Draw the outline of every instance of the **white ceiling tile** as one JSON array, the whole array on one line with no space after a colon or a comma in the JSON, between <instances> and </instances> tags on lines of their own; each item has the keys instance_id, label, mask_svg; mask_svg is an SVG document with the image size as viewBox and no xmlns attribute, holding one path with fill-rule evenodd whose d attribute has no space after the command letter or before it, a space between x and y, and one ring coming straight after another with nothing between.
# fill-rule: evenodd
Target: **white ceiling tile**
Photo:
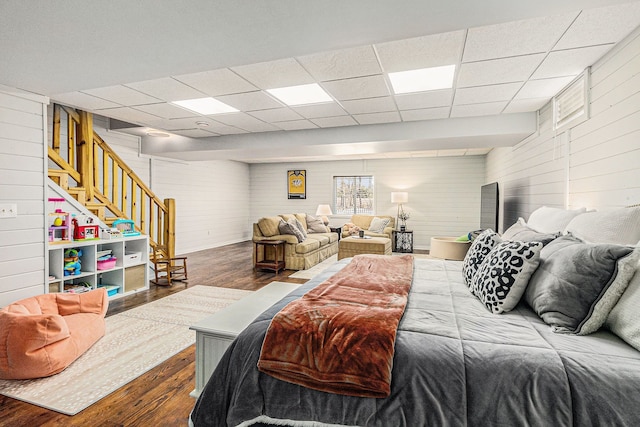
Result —
<instances>
[{"instance_id":1,"label":"white ceiling tile","mask_svg":"<svg viewBox=\"0 0 640 427\"><path fill-rule=\"evenodd\" d=\"M364 114L359 114L353 116L359 124L366 124L389 123L397 122L401 121L400 115L396 110L391 112L384 112Z\"/></svg>"},{"instance_id":2,"label":"white ceiling tile","mask_svg":"<svg viewBox=\"0 0 640 427\"><path fill-rule=\"evenodd\" d=\"M556 42L566 30L577 15L577 12L569 14L503 23L469 29L464 49L463 62L467 62L516 56L538 53L545 53L551 50Z\"/></svg>"},{"instance_id":3,"label":"white ceiling tile","mask_svg":"<svg viewBox=\"0 0 640 427\"><path fill-rule=\"evenodd\" d=\"M416 121L425 120L440 119L444 119L449 117L449 107L440 107L436 108L430 108L411 110L401 111L400 113L403 121Z\"/></svg>"},{"instance_id":4,"label":"white ceiling tile","mask_svg":"<svg viewBox=\"0 0 640 427\"><path fill-rule=\"evenodd\" d=\"M243 134L250 133L245 130L234 126L229 126L225 124L221 123L215 123L207 128L208 131L223 135Z\"/></svg>"},{"instance_id":5,"label":"white ceiling tile","mask_svg":"<svg viewBox=\"0 0 640 427\"><path fill-rule=\"evenodd\" d=\"M55 95L53 98L56 102L70 106L81 108L85 110L96 110L119 107L119 104L81 92L72 92Z\"/></svg>"},{"instance_id":6,"label":"white ceiling tile","mask_svg":"<svg viewBox=\"0 0 640 427\"><path fill-rule=\"evenodd\" d=\"M365 46L299 57L298 60L309 72L314 77L320 81L324 81L380 74L382 72L372 46Z\"/></svg>"},{"instance_id":7,"label":"white ceiling tile","mask_svg":"<svg viewBox=\"0 0 640 427\"><path fill-rule=\"evenodd\" d=\"M458 64L464 41L465 31L456 31L447 33L437 34L385 43L376 44L375 47L384 71L388 73L454 64Z\"/></svg>"},{"instance_id":8,"label":"white ceiling tile","mask_svg":"<svg viewBox=\"0 0 640 427\"><path fill-rule=\"evenodd\" d=\"M495 85L482 86L467 88L461 88L456 90L454 100L454 104L459 105L487 102L511 100L519 89L522 87L522 83L518 82L519 83L510 83Z\"/></svg>"},{"instance_id":9,"label":"white ceiling tile","mask_svg":"<svg viewBox=\"0 0 640 427\"><path fill-rule=\"evenodd\" d=\"M540 109L550 101L550 98L531 98L529 99L523 99L515 100L511 101L505 109L503 113L515 113L536 111Z\"/></svg>"},{"instance_id":10,"label":"white ceiling tile","mask_svg":"<svg viewBox=\"0 0 640 427\"><path fill-rule=\"evenodd\" d=\"M317 128L318 126L308 120L294 120L290 121L279 122L274 124L284 130L290 131L291 130L295 130L308 129Z\"/></svg>"},{"instance_id":11,"label":"white ceiling tile","mask_svg":"<svg viewBox=\"0 0 640 427\"><path fill-rule=\"evenodd\" d=\"M507 104L507 101L503 101L499 102L495 102L478 104L461 105L453 106L451 113L451 117L468 117L473 116L496 115L501 113L504 108Z\"/></svg>"},{"instance_id":12,"label":"white ceiling tile","mask_svg":"<svg viewBox=\"0 0 640 427\"><path fill-rule=\"evenodd\" d=\"M442 107L451 105L453 93L453 89L446 89L444 90L440 90L434 91L400 95L395 95L396 104L400 110L408 110L425 108Z\"/></svg>"},{"instance_id":13,"label":"white ceiling tile","mask_svg":"<svg viewBox=\"0 0 640 427\"><path fill-rule=\"evenodd\" d=\"M247 123L240 126L239 127L250 132L266 132L278 131L282 130L274 124L267 123L260 121L251 123Z\"/></svg>"},{"instance_id":14,"label":"white ceiling tile","mask_svg":"<svg viewBox=\"0 0 640 427\"><path fill-rule=\"evenodd\" d=\"M552 78L548 79L532 80L527 81L516 95L514 99L520 99L548 97L555 96L558 92L572 81L575 77L569 76L567 77Z\"/></svg>"},{"instance_id":15,"label":"white ceiling tile","mask_svg":"<svg viewBox=\"0 0 640 427\"><path fill-rule=\"evenodd\" d=\"M126 86L146 94L168 102L181 100L201 98L206 96L206 95L170 77L158 79L126 84Z\"/></svg>"},{"instance_id":16,"label":"white ceiling tile","mask_svg":"<svg viewBox=\"0 0 640 427\"><path fill-rule=\"evenodd\" d=\"M311 120L311 121L320 127L324 128L331 127L350 126L359 124L350 116L340 116L338 117L315 118Z\"/></svg>"},{"instance_id":17,"label":"white ceiling tile","mask_svg":"<svg viewBox=\"0 0 640 427\"><path fill-rule=\"evenodd\" d=\"M638 26L640 19L640 2L634 2L608 7L583 10L575 22L563 36L555 47L555 50L618 42Z\"/></svg>"},{"instance_id":18,"label":"white ceiling tile","mask_svg":"<svg viewBox=\"0 0 640 427\"><path fill-rule=\"evenodd\" d=\"M211 119L224 124L241 128L247 130L248 127L254 126L258 126L263 122L253 117L248 114L241 112L236 113L222 114L209 116Z\"/></svg>"},{"instance_id":19,"label":"white ceiling tile","mask_svg":"<svg viewBox=\"0 0 640 427\"><path fill-rule=\"evenodd\" d=\"M125 106L131 106L156 103L161 101L160 99L147 95L138 91L122 85L113 86L89 90L85 90L82 92Z\"/></svg>"},{"instance_id":20,"label":"white ceiling tile","mask_svg":"<svg viewBox=\"0 0 640 427\"><path fill-rule=\"evenodd\" d=\"M249 114L255 117L266 122L272 122L295 121L300 120L301 116L291 109L283 107L279 108L265 110L253 111Z\"/></svg>"},{"instance_id":21,"label":"white ceiling tile","mask_svg":"<svg viewBox=\"0 0 640 427\"><path fill-rule=\"evenodd\" d=\"M114 118L130 123L143 124L145 125L154 121L157 121L159 117L130 107L121 107L115 108L101 110L99 114L103 114L107 117Z\"/></svg>"},{"instance_id":22,"label":"white ceiling tile","mask_svg":"<svg viewBox=\"0 0 640 427\"><path fill-rule=\"evenodd\" d=\"M292 109L302 116L306 118L313 119L311 118L329 117L347 115L347 113L343 110L341 106L334 102L329 103L316 104L293 107Z\"/></svg>"},{"instance_id":23,"label":"white ceiling tile","mask_svg":"<svg viewBox=\"0 0 640 427\"><path fill-rule=\"evenodd\" d=\"M514 82L519 82L527 80L531 74L542 61L546 55L543 54L528 55L469 63L463 63L460 69L457 87L469 87Z\"/></svg>"},{"instance_id":24,"label":"white ceiling tile","mask_svg":"<svg viewBox=\"0 0 640 427\"><path fill-rule=\"evenodd\" d=\"M198 115L192 111L187 110L167 103L157 103L155 104L143 105L135 106L134 108L145 112L157 116L167 119L172 119L189 117L193 117Z\"/></svg>"},{"instance_id":25,"label":"white ceiling tile","mask_svg":"<svg viewBox=\"0 0 640 427\"><path fill-rule=\"evenodd\" d=\"M390 94L383 76L381 75L371 76L331 81L322 83L323 88L331 95L338 100L346 100L378 97L387 96Z\"/></svg>"},{"instance_id":26,"label":"white ceiling tile","mask_svg":"<svg viewBox=\"0 0 640 427\"><path fill-rule=\"evenodd\" d=\"M369 98L363 99L342 101L341 103L348 113L353 114L362 114L378 112L383 112L396 110L396 106L392 97L388 96L387 97Z\"/></svg>"},{"instance_id":27,"label":"white ceiling tile","mask_svg":"<svg viewBox=\"0 0 640 427\"><path fill-rule=\"evenodd\" d=\"M293 58L285 59L248 65L233 67L232 70L259 88L264 90L305 84L314 83L313 77Z\"/></svg>"},{"instance_id":28,"label":"white ceiling tile","mask_svg":"<svg viewBox=\"0 0 640 427\"><path fill-rule=\"evenodd\" d=\"M253 92L249 92L215 97L216 99L241 111L250 111L274 108L283 108L282 104L264 92L260 91L255 91Z\"/></svg>"},{"instance_id":29,"label":"white ceiling tile","mask_svg":"<svg viewBox=\"0 0 640 427\"><path fill-rule=\"evenodd\" d=\"M167 130L172 131L183 129L191 129L201 127L196 122L203 122L208 123L207 129L212 126L218 123L206 117L198 116L194 117L171 119L162 119L148 122L149 125L154 128L159 128Z\"/></svg>"},{"instance_id":30,"label":"white ceiling tile","mask_svg":"<svg viewBox=\"0 0 640 427\"><path fill-rule=\"evenodd\" d=\"M214 133L201 129L186 129L184 130L180 130L173 133L177 133L176 134L188 137L197 138L210 137L219 136L219 134Z\"/></svg>"},{"instance_id":31,"label":"white ceiling tile","mask_svg":"<svg viewBox=\"0 0 640 427\"><path fill-rule=\"evenodd\" d=\"M174 76L174 78L212 97L236 93L248 92L257 90L258 88L241 77L229 69L221 69L190 74Z\"/></svg>"},{"instance_id":32,"label":"white ceiling tile","mask_svg":"<svg viewBox=\"0 0 640 427\"><path fill-rule=\"evenodd\" d=\"M594 63L612 47L609 45L596 46L551 52L548 56L532 76L533 79L538 79L567 76L577 76L586 68Z\"/></svg>"}]
</instances>

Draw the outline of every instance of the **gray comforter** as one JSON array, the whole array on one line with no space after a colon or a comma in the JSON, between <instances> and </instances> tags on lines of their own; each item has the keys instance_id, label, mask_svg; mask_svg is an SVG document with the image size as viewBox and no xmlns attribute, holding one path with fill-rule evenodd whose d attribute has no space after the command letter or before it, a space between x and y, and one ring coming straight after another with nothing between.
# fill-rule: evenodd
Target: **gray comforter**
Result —
<instances>
[{"instance_id":1,"label":"gray comforter","mask_svg":"<svg viewBox=\"0 0 640 427\"><path fill-rule=\"evenodd\" d=\"M512 312L500 315L491 314L463 285L460 262L416 258L414 280L407 307L397 334L390 397L382 399L352 397L320 392L278 380L259 372L256 366L264 336L271 317L286 304L316 285L345 265L348 259L341 261L319 276L304 285L261 315L236 339L219 364L192 411L191 422L196 426L242 426L272 424L296 426L344 425L356 426L640 426L640 353L610 333L602 331L588 336L561 335L554 333L523 303Z\"/></svg>"}]
</instances>

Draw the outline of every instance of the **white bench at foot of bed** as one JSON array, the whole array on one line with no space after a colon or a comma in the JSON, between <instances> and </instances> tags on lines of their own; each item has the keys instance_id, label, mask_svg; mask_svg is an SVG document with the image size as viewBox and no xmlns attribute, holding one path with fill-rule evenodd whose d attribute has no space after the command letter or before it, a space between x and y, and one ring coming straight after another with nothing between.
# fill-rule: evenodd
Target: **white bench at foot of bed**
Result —
<instances>
[{"instance_id":1,"label":"white bench at foot of bed","mask_svg":"<svg viewBox=\"0 0 640 427\"><path fill-rule=\"evenodd\" d=\"M196 331L196 359L195 363L196 379L196 387L190 394L194 399L198 397L218 363L235 338L256 318L263 312L292 291L301 285L293 283L273 282L259 290L190 327L191 329Z\"/></svg>"}]
</instances>

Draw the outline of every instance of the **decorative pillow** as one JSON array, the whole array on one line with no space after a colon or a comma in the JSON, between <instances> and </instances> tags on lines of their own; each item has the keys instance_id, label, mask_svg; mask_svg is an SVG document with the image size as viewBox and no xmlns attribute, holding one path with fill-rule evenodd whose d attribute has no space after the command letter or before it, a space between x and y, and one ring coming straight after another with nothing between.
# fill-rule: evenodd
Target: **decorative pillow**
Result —
<instances>
[{"instance_id":1,"label":"decorative pillow","mask_svg":"<svg viewBox=\"0 0 640 427\"><path fill-rule=\"evenodd\" d=\"M384 218L374 217L371 222L368 229L370 232L377 233L383 233L383 232L385 228L389 224L390 220L389 218Z\"/></svg>"},{"instance_id":2,"label":"decorative pillow","mask_svg":"<svg viewBox=\"0 0 640 427\"><path fill-rule=\"evenodd\" d=\"M605 325L614 333L639 351L640 349L640 274L637 270L640 270L640 266L637 266L636 271L627 288L611 311L606 321Z\"/></svg>"},{"instance_id":3,"label":"decorative pillow","mask_svg":"<svg viewBox=\"0 0 640 427\"><path fill-rule=\"evenodd\" d=\"M508 312L514 308L520 300L525 290L531 276L539 264L540 253L544 243L537 242L505 241L497 244L486 257L472 280L471 290L486 307L494 313Z\"/></svg>"},{"instance_id":4,"label":"decorative pillow","mask_svg":"<svg viewBox=\"0 0 640 427\"><path fill-rule=\"evenodd\" d=\"M603 325L609 313L627 286L633 274L640 255L639 251L627 246L604 244L587 244L569 234L556 239L542 249L540 257L540 265L533 275L525 292L525 299L538 315L557 332L585 335L594 332Z\"/></svg>"},{"instance_id":5,"label":"decorative pillow","mask_svg":"<svg viewBox=\"0 0 640 427\"><path fill-rule=\"evenodd\" d=\"M484 259L495 245L501 242L500 236L491 229L487 229L474 239L465 256L462 267L463 277L467 286L471 287L473 277L477 272L481 264Z\"/></svg>"},{"instance_id":6,"label":"decorative pillow","mask_svg":"<svg viewBox=\"0 0 640 427\"><path fill-rule=\"evenodd\" d=\"M559 233L540 233L536 231L519 221L518 221L506 230L501 236L503 240L517 241L530 242L534 241L541 242L544 246L561 235Z\"/></svg>"},{"instance_id":7,"label":"decorative pillow","mask_svg":"<svg viewBox=\"0 0 640 427\"><path fill-rule=\"evenodd\" d=\"M297 228L299 230L303 237L302 241L304 241L307 237L307 233L305 228L301 222L296 218L296 219L288 221L288 222L292 222Z\"/></svg>"},{"instance_id":8,"label":"decorative pillow","mask_svg":"<svg viewBox=\"0 0 640 427\"><path fill-rule=\"evenodd\" d=\"M323 233L328 232L327 228L324 224L320 218L317 218L310 215L307 215L306 221L307 223L307 232L310 233Z\"/></svg>"},{"instance_id":9,"label":"decorative pillow","mask_svg":"<svg viewBox=\"0 0 640 427\"><path fill-rule=\"evenodd\" d=\"M532 212L527 223L528 226L538 232L545 233L551 233L562 232L573 218L587 211L586 208L582 208L574 210L568 210L544 206Z\"/></svg>"},{"instance_id":10,"label":"decorative pillow","mask_svg":"<svg viewBox=\"0 0 640 427\"><path fill-rule=\"evenodd\" d=\"M258 222L258 227L263 235L266 237L274 236L281 233L279 231L279 224L282 218L275 216L277 217L267 217L261 218Z\"/></svg>"},{"instance_id":11,"label":"decorative pillow","mask_svg":"<svg viewBox=\"0 0 640 427\"><path fill-rule=\"evenodd\" d=\"M348 235L358 235L361 228L358 226L352 223L346 223L343 227L343 233L345 233Z\"/></svg>"},{"instance_id":12,"label":"decorative pillow","mask_svg":"<svg viewBox=\"0 0 640 427\"><path fill-rule=\"evenodd\" d=\"M567 226L565 231L584 241L591 243L607 243L625 245L635 245L640 239L640 207L629 207L603 211L598 211L588 212L572 219Z\"/></svg>"},{"instance_id":13,"label":"decorative pillow","mask_svg":"<svg viewBox=\"0 0 640 427\"><path fill-rule=\"evenodd\" d=\"M295 222L295 218L293 218L286 222L285 223L284 219L280 219L280 222L278 227L279 233L284 235L287 234L296 236L298 243L304 241L306 237L304 236L298 228Z\"/></svg>"}]
</instances>

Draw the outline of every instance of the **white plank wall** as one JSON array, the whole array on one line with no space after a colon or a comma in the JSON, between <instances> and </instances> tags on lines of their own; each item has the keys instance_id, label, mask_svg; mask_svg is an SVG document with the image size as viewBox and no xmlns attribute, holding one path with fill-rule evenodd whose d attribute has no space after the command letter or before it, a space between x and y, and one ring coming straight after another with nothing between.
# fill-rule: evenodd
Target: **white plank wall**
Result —
<instances>
[{"instance_id":1,"label":"white plank wall","mask_svg":"<svg viewBox=\"0 0 640 427\"><path fill-rule=\"evenodd\" d=\"M0 204L17 204L17 218L0 218L0 308L16 300L43 293L44 287L46 257L45 244L45 210L44 145L45 134L43 117L47 98L0 89Z\"/></svg>"},{"instance_id":2,"label":"white plank wall","mask_svg":"<svg viewBox=\"0 0 640 427\"><path fill-rule=\"evenodd\" d=\"M540 128L538 134L531 136L515 147L494 149L487 156L487 182L499 181L502 207L504 212L501 230L505 229L520 216L527 218L532 211L543 205L570 208L584 207L601 210L640 203L640 114L640 30L636 30L615 48L592 67L590 108L591 112L589 119L561 133L556 135L551 126L551 104L546 105L540 112Z\"/></svg>"},{"instance_id":3,"label":"white plank wall","mask_svg":"<svg viewBox=\"0 0 640 427\"><path fill-rule=\"evenodd\" d=\"M428 249L432 236L458 236L479 228L480 214L480 186L484 184L485 156L430 157L402 159L313 162L303 163L251 164L251 224L261 217L296 212L315 214L318 204L333 204L333 176L373 175L375 184L375 214L396 216L398 206L391 203L390 196L391 191L408 191L410 201L403 206L411 215L406 227L414 231L414 249ZM287 171L291 169L305 169L307 176L307 200L287 200ZM350 216L342 217L335 216L330 218L330 223L337 226L349 222Z\"/></svg>"}]
</instances>

